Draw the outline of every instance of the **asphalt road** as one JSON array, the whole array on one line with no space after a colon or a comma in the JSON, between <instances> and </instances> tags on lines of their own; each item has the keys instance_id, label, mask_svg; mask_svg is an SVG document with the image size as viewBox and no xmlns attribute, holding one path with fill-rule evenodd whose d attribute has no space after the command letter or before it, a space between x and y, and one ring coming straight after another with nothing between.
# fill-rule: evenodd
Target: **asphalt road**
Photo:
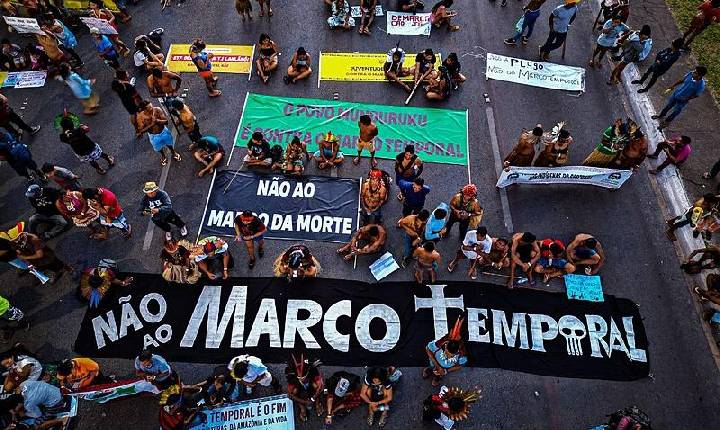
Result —
<instances>
[{"instance_id":1,"label":"asphalt road","mask_svg":"<svg viewBox=\"0 0 720 430\"><path fill-rule=\"evenodd\" d=\"M460 32L435 31L430 39L404 36L402 43L407 52L431 47L444 53L457 52L469 81L441 107L469 110L471 178L479 186L479 199L485 210L484 223L493 235L508 235L504 220L511 218L515 231L531 230L539 237L552 236L568 240L576 232L592 232L602 241L609 260L602 272L605 291L639 303L650 343L651 377L634 383L544 377L495 369L469 368L448 378L447 383L483 385L484 397L461 428L504 429L584 429L602 421L606 414L630 404L637 404L648 412L657 428L720 428L716 399L720 393L718 375L674 251L664 240L662 215L644 168L619 191L610 192L588 187L541 187L508 189L510 214L503 212L497 189L487 107L492 112L501 155L508 153L521 129L539 122L549 126L563 119L576 140L570 151L570 163L581 163L613 118L624 113L621 96L604 83L609 71L587 71L587 93L577 99L568 93L484 80L484 50L533 60L547 33L547 15L556 1L547 2L529 46L510 48L502 44L520 13L520 2L510 1L506 9L493 2L458 0ZM198 35L210 43L255 44L260 32L269 32L282 50L281 69L285 67L296 47L302 44L312 55L316 69L318 52L387 52L398 40L384 35L385 19L376 20L371 37L327 30L323 1L304 2L274 1L275 17L242 25L230 1L191 0L161 12L156 2L142 2L131 24L123 29L124 41L158 26L165 27L164 43L188 43ZM142 182L160 178L160 165L147 140L135 140L124 110L109 87L111 71L96 59L86 34L80 38L81 54L88 64L82 75L97 77L103 106L98 116L83 119L106 150L117 156L120 164L105 177L97 176L88 165L81 165L58 140L49 121L65 107L79 110L69 91L56 81L38 89L4 91L16 108L27 98L26 119L43 124L43 130L29 141L37 161L55 161L84 175L83 183L110 187L129 209L140 199ZM203 130L214 134L230 148L246 92L331 99L335 91L344 100L400 105L405 97L401 89L380 83L323 83L318 91L315 80L294 86L285 86L277 75L266 87L254 76L249 83L246 75L220 75L221 98L209 99L198 76L185 73L183 85ZM74 283L67 278L54 287L41 287L3 267L3 292L32 317L33 329L15 336L48 361L68 357L86 306L74 298ZM142 250L147 221L127 209L135 234L129 242L117 237L102 243L87 241L84 232L74 228L53 243L69 263L81 264L105 257L117 259L123 271L158 272L162 235L156 230L150 250ZM157 402L151 398L134 398L104 406L82 404L78 429L157 429ZM173 197L177 212L188 222L192 232L197 230L210 180L193 177L197 168L186 151L184 162L171 164L166 189ZM405 369L387 428L396 429L424 426L420 419L420 403L433 389L417 376L419 369ZM0 171L0 220L4 228L31 211L23 196L25 183L4 167ZM446 200L468 179L464 166L427 165L423 177L433 187L427 206ZM569 35L566 64L583 66L595 41L589 32L593 16L585 3ZM333 244L312 244L313 249L324 266L324 276L371 281L366 260L360 259L357 270L335 258ZM243 248L233 248L239 258L235 276L269 275L272 258L261 259L250 274L246 268ZM187 382L203 380L212 367L174 363ZM107 373L130 374L131 363L124 360L100 360ZM365 428L364 412L355 412L341 422L345 428ZM453 255L457 240L456 232L439 246L444 258ZM346 163L339 174L350 177L364 176L365 169ZM267 256L277 255L288 243L267 241ZM390 229L390 246L400 251L402 241L395 229ZM398 217L400 205L391 201L386 220ZM410 279L410 271L397 271L389 279ZM299 428L321 428L320 422L312 418ZM458 270L444 278L460 279L464 271ZM392 163L381 160L381 167L392 172ZM413 105L428 105L421 97L415 97ZM486 105L481 94L488 93L493 101Z\"/></svg>"}]
</instances>

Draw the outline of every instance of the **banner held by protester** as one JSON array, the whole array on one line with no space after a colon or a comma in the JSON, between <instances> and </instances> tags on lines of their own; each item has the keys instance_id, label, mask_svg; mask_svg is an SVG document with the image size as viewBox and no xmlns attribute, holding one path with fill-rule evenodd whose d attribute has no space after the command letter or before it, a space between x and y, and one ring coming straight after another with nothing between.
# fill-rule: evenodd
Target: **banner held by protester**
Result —
<instances>
[{"instance_id":1,"label":"banner held by protester","mask_svg":"<svg viewBox=\"0 0 720 430\"><path fill-rule=\"evenodd\" d=\"M412 35L429 36L431 32L430 13L411 13L388 11L387 16L387 33L395 35Z\"/></svg>"},{"instance_id":2,"label":"banner held by protester","mask_svg":"<svg viewBox=\"0 0 720 430\"><path fill-rule=\"evenodd\" d=\"M114 35L118 34L116 29L106 20L93 17L81 17L79 18L88 28L97 27L101 34L110 35Z\"/></svg>"},{"instance_id":3,"label":"banner held by protester","mask_svg":"<svg viewBox=\"0 0 720 430\"><path fill-rule=\"evenodd\" d=\"M348 242L357 223L359 208L358 200L360 181L356 179L315 176L291 177L278 174L269 174L265 175L252 172L235 172L226 170L218 172L212 185L201 229L201 235L235 236L234 218L246 210L256 213L267 227L265 238L341 242Z\"/></svg>"},{"instance_id":4,"label":"banner held by protester","mask_svg":"<svg viewBox=\"0 0 720 430\"><path fill-rule=\"evenodd\" d=\"M320 74L319 79L322 81L350 81L373 82L382 82L386 81L383 67L387 59L387 54L383 53L369 53L327 52L321 52L320 59ZM406 62L405 67L411 67L414 63L415 58L417 54L411 54L409 52L406 56ZM436 55L436 64L441 64L441 56L438 52ZM412 81L413 76L402 77L403 80Z\"/></svg>"},{"instance_id":5,"label":"banner held by protester","mask_svg":"<svg viewBox=\"0 0 720 430\"><path fill-rule=\"evenodd\" d=\"M544 167L517 167L513 166L503 170L496 184L497 188L504 188L510 185L519 184L572 184L591 185L611 189L618 189L633 175L631 170L620 170L582 166Z\"/></svg>"},{"instance_id":6,"label":"banner held by protester","mask_svg":"<svg viewBox=\"0 0 720 430\"><path fill-rule=\"evenodd\" d=\"M615 380L634 380L648 376L648 343L638 306L628 300L606 295L603 302L569 300L564 294L523 288L510 290L503 286L467 281L420 285L414 282L368 283L356 281L312 278L295 281L292 285L279 278L234 278L204 282L180 294L159 275L132 274L136 282L130 287L118 287L117 300L108 300L98 309L88 309L75 344L75 352L91 357L132 358L142 349L150 347L158 353L181 362L222 363L241 353L262 357L265 362L284 363L291 351L306 349L327 365L354 367L380 362L401 366L427 366L426 344L448 333L449 327L462 313L465 317L463 332L470 366L500 368L542 375Z\"/></svg>"},{"instance_id":7,"label":"banner held by protester","mask_svg":"<svg viewBox=\"0 0 720 430\"><path fill-rule=\"evenodd\" d=\"M585 69L552 63L514 58L491 53L487 53L485 78L513 82L537 87L585 92Z\"/></svg>"},{"instance_id":8,"label":"banner held by protester","mask_svg":"<svg viewBox=\"0 0 720 430\"><path fill-rule=\"evenodd\" d=\"M263 133L271 146L277 144L285 148L295 135L308 145L308 149L314 151L329 130L339 138L340 150L350 154L356 151L356 144L358 137L358 120L361 115L368 115L377 123L380 133L376 139L376 158L394 160L397 154L404 151L405 145L414 145L417 154L426 162L467 165L467 111L431 108L404 107L329 100L268 96L249 92L236 135L235 146L245 147L253 132L258 131Z\"/></svg>"},{"instance_id":9,"label":"banner held by protester","mask_svg":"<svg viewBox=\"0 0 720 430\"><path fill-rule=\"evenodd\" d=\"M43 30L40 27L37 19L33 18L14 17L4 16L5 22L19 33L24 34L45 34Z\"/></svg>"},{"instance_id":10,"label":"banner held by protester","mask_svg":"<svg viewBox=\"0 0 720 430\"><path fill-rule=\"evenodd\" d=\"M216 45L208 44L204 51L213 54L212 63L212 71L215 73L227 73L246 74L250 73L252 61L253 49L253 45ZM165 64L168 69L177 73L192 72L197 72L197 68L192 61L189 52L190 44L171 44L167 55Z\"/></svg>"},{"instance_id":11,"label":"banner held by protester","mask_svg":"<svg viewBox=\"0 0 720 430\"><path fill-rule=\"evenodd\" d=\"M210 409L201 409L197 412L200 417L200 423L190 425L187 430L215 430L219 429L228 430L254 429L263 430L295 430L293 402L285 395L278 395L239 402Z\"/></svg>"}]
</instances>

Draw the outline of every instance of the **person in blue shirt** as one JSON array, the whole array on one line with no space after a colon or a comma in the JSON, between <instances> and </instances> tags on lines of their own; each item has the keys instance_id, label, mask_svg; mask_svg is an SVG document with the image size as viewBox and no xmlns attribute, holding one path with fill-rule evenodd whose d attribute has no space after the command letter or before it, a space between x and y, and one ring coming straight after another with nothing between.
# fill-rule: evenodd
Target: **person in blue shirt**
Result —
<instances>
[{"instance_id":1,"label":"person in blue shirt","mask_svg":"<svg viewBox=\"0 0 720 430\"><path fill-rule=\"evenodd\" d=\"M177 382L177 376L165 359L162 356L154 354L145 348L136 358L134 362L134 366L136 375L142 377L150 382L159 389L164 390Z\"/></svg>"},{"instance_id":2,"label":"person in blue shirt","mask_svg":"<svg viewBox=\"0 0 720 430\"><path fill-rule=\"evenodd\" d=\"M196 160L205 166L205 167L196 173L198 177L202 177L206 174L213 172L225 155L225 150L216 137L212 135L204 135L198 140L193 153Z\"/></svg>"},{"instance_id":3,"label":"person in blue shirt","mask_svg":"<svg viewBox=\"0 0 720 430\"><path fill-rule=\"evenodd\" d=\"M659 129L664 129L683 111L691 99L697 98L704 91L706 83L704 77L708 71L705 66L697 66L692 72L688 72L683 78L675 83L667 90L668 92L674 90L668 99L667 103L660 113L652 116L652 119L661 119ZM666 119L665 117L672 108L672 112Z\"/></svg>"},{"instance_id":4,"label":"person in blue shirt","mask_svg":"<svg viewBox=\"0 0 720 430\"><path fill-rule=\"evenodd\" d=\"M613 56L614 61L620 60L612 71L610 79L607 83L609 85L614 85L620 82L622 73L628 64L633 63L637 63L644 60L647 56L652 48L651 27L647 25L643 25L640 31L635 31L627 33L619 38L617 43L622 49L619 57Z\"/></svg>"},{"instance_id":5,"label":"person in blue shirt","mask_svg":"<svg viewBox=\"0 0 720 430\"><path fill-rule=\"evenodd\" d=\"M550 15L549 20L550 31L546 43L539 47L539 54L541 61L548 61L550 52L562 46L565 42L569 28L577 16L577 4L578 0L565 0L563 5L556 7Z\"/></svg>"},{"instance_id":6,"label":"person in blue shirt","mask_svg":"<svg viewBox=\"0 0 720 430\"><path fill-rule=\"evenodd\" d=\"M45 179L45 175L38 168L38 166L32 157L31 153L26 145L16 140L14 136L9 133L0 133L0 161L6 161L11 168L19 175L31 180L33 179L32 174L36 175L35 178Z\"/></svg>"},{"instance_id":7,"label":"person in blue shirt","mask_svg":"<svg viewBox=\"0 0 720 430\"><path fill-rule=\"evenodd\" d=\"M100 34L98 27L92 27L90 30L90 34L94 42L100 58L103 60L115 70L120 70L119 55L115 47L107 36Z\"/></svg>"},{"instance_id":8,"label":"person in blue shirt","mask_svg":"<svg viewBox=\"0 0 720 430\"><path fill-rule=\"evenodd\" d=\"M591 67L595 67L602 68L602 61L607 51L613 47L616 43L621 34L629 31L630 29L622 20L621 16L614 16L613 18L606 21L602 28L601 33L597 39L597 45L588 64Z\"/></svg>"},{"instance_id":9,"label":"person in blue shirt","mask_svg":"<svg viewBox=\"0 0 720 430\"><path fill-rule=\"evenodd\" d=\"M650 80L646 86L637 90L638 93L643 93L648 91L656 82L659 77L666 73L677 60L680 57L683 44L683 38L677 38L672 42L671 47L666 48L657 53L654 63L649 67L639 80L634 80L630 83L635 84L642 85L648 77L652 74Z\"/></svg>"},{"instance_id":10,"label":"person in blue shirt","mask_svg":"<svg viewBox=\"0 0 720 430\"><path fill-rule=\"evenodd\" d=\"M416 178L412 181L408 181L401 178L397 181L403 197L403 201L402 218L411 214L417 215L424 207L427 194L431 191L430 187L424 184L424 178Z\"/></svg>"}]
</instances>

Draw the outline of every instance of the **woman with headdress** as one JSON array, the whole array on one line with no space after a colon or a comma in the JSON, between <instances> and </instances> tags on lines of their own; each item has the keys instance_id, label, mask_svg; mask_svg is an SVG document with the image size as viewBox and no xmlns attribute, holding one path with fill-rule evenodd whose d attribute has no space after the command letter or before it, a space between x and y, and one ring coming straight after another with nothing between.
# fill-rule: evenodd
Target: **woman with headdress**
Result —
<instances>
[{"instance_id":1,"label":"woman with headdress","mask_svg":"<svg viewBox=\"0 0 720 430\"><path fill-rule=\"evenodd\" d=\"M165 281L186 284L196 284L201 275L197 264L194 260L190 258L191 254L192 245L188 242L184 240L178 241L174 239L165 240L161 254L161 258L163 263L162 276Z\"/></svg>"},{"instance_id":2,"label":"woman with headdress","mask_svg":"<svg viewBox=\"0 0 720 430\"><path fill-rule=\"evenodd\" d=\"M569 132L563 127L564 123L560 122L553 130L553 136L550 140L546 140L542 150L533 164L536 167L559 167L563 166L567 163L568 159L569 146L573 143L573 139Z\"/></svg>"},{"instance_id":3,"label":"woman with headdress","mask_svg":"<svg viewBox=\"0 0 720 430\"><path fill-rule=\"evenodd\" d=\"M292 353L291 361L285 370L285 373L288 385L288 396L298 408L300 421L305 422L307 419L307 409L314 406L318 416L322 415L324 411L321 395L323 391L324 385L322 376L318 369L320 362L319 360L312 361L308 359L302 353L298 358Z\"/></svg>"},{"instance_id":4,"label":"woman with headdress","mask_svg":"<svg viewBox=\"0 0 720 430\"><path fill-rule=\"evenodd\" d=\"M434 421L446 430L451 430L456 422L464 420L468 417L472 403L476 402L480 397L481 390L465 391L456 387L449 388L443 385L438 394L428 396L423 403L423 420L428 421Z\"/></svg>"},{"instance_id":5,"label":"woman with headdress","mask_svg":"<svg viewBox=\"0 0 720 430\"><path fill-rule=\"evenodd\" d=\"M642 131L638 128L636 124L632 123L630 127L629 140L612 164L619 169L638 169L648 155L648 140Z\"/></svg>"},{"instance_id":6,"label":"woman with headdress","mask_svg":"<svg viewBox=\"0 0 720 430\"><path fill-rule=\"evenodd\" d=\"M274 261L274 274L278 277L285 277L291 282L294 278L315 277L320 270L320 265L317 259L311 253L309 249L304 245L297 244L290 247Z\"/></svg>"},{"instance_id":7,"label":"woman with headdress","mask_svg":"<svg viewBox=\"0 0 720 430\"><path fill-rule=\"evenodd\" d=\"M628 119L628 123L624 123L619 117L613 124L604 130L601 141L582 163L582 165L587 166L605 168L609 166L617 156L618 152L624 147L630 136L629 124L635 123Z\"/></svg>"},{"instance_id":8,"label":"woman with headdress","mask_svg":"<svg viewBox=\"0 0 720 430\"><path fill-rule=\"evenodd\" d=\"M21 376L13 383L19 385L20 382L27 380L35 381L39 380L43 372L43 366L39 361L30 354L22 344L16 343L10 350L5 352L0 355L0 364L4 370L8 372L14 370L16 375ZM6 383L9 381L6 378ZM8 373L8 378L10 377Z\"/></svg>"},{"instance_id":9,"label":"woman with headdress","mask_svg":"<svg viewBox=\"0 0 720 430\"><path fill-rule=\"evenodd\" d=\"M107 239L108 233L107 228L100 225L98 220L100 213L90 206L80 191L67 190L56 203L56 207L65 218L71 219L76 226L81 227L87 227L91 230L89 236L91 239L102 240Z\"/></svg>"},{"instance_id":10,"label":"woman with headdress","mask_svg":"<svg viewBox=\"0 0 720 430\"><path fill-rule=\"evenodd\" d=\"M112 266L111 261L103 259L96 267L86 268L81 275L78 290L79 296L88 301L90 308L97 308L108 293L112 286L127 286L133 281L133 277L127 277L123 279L119 279L116 272Z\"/></svg>"},{"instance_id":11,"label":"woman with headdress","mask_svg":"<svg viewBox=\"0 0 720 430\"><path fill-rule=\"evenodd\" d=\"M471 183L462 187L460 191L455 194L450 201L450 215L446 227L446 233L449 233L455 223L459 223L459 242L465 238L468 228L474 228L478 227L482 219L483 213L483 209L480 205L477 199L477 186Z\"/></svg>"},{"instance_id":12,"label":"woman with headdress","mask_svg":"<svg viewBox=\"0 0 720 430\"><path fill-rule=\"evenodd\" d=\"M429 367L424 368L422 372L423 380L432 376L432 386L438 386L441 377L461 369L467 362L467 356L464 343L461 336L460 332L463 322L463 318L459 317L456 322L451 332L437 340L430 341L426 347L426 353L429 358Z\"/></svg>"}]
</instances>

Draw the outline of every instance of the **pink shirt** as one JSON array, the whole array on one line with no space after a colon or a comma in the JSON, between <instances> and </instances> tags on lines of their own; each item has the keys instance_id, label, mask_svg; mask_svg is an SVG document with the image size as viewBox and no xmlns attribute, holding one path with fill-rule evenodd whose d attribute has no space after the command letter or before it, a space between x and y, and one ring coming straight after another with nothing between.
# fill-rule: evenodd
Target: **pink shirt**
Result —
<instances>
[{"instance_id":1,"label":"pink shirt","mask_svg":"<svg viewBox=\"0 0 720 430\"><path fill-rule=\"evenodd\" d=\"M681 163L683 162L688 158L692 151L690 144L688 144L681 148L673 151L672 150L673 154L677 161L677 163Z\"/></svg>"}]
</instances>

